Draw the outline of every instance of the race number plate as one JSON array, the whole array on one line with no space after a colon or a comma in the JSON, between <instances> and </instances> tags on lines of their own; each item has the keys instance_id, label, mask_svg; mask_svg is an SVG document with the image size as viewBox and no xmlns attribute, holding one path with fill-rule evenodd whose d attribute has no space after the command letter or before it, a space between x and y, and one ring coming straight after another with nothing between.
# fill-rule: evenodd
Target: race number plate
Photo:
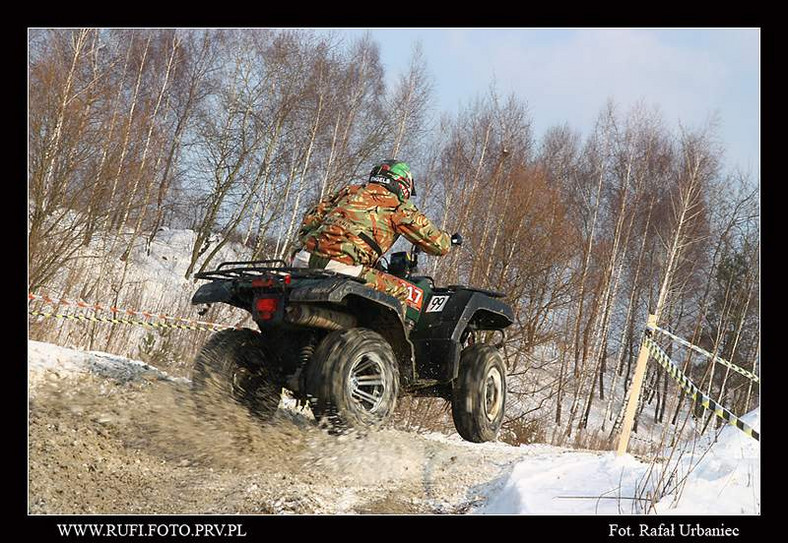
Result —
<instances>
[{"instance_id":1,"label":"race number plate","mask_svg":"<svg viewBox=\"0 0 788 543\"><path fill-rule=\"evenodd\" d=\"M423 290L420 288L413 285L408 284L407 287L408 292L407 305L415 309L420 311L422 306L423 300Z\"/></svg>"},{"instance_id":2,"label":"race number plate","mask_svg":"<svg viewBox=\"0 0 788 543\"><path fill-rule=\"evenodd\" d=\"M450 296L446 295L442 296L434 296L431 298L427 308L424 312L442 312Z\"/></svg>"}]
</instances>

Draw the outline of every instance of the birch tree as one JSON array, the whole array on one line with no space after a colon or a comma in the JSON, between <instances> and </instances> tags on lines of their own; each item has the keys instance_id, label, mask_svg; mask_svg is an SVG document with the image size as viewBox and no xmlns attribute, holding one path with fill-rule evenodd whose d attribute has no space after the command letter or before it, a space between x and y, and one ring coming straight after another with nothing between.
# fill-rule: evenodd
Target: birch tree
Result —
<instances>
[{"instance_id":1,"label":"birch tree","mask_svg":"<svg viewBox=\"0 0 788 543\"><path fill-rule=\"evenodd\" d=\"M170 42L170 48L161 82L150 117L148 130L142 152L138 173L130 192L130 196L126 203L120 223L121 230L125 227L131 211L132 201L136 194L140 184L144 183L144 194L141 207L128 244L121 259L125 260L129 256L136 238L141 234L141 230L146 214L160 166L162 154L158 154L159 158L151 173L146 172L146 163L155 131L159 123L158 117L165 95L169 93L170 83L180 49L182 40L177 33L173 31Z\"/></svg>"},{"instance_id":2,"label":"birch tree","mask_svg":"<svg viewBox=\"0 0 788 543\"><path fill-rule=\"evenodd\" d=\"M432 83L429 76L422 46L420 42L416 42L413 48L408 72L400 77L398 85L395 90L389 112L393 126L391 127L393 138L390 150L387 156L395 158L404 155L410 156L417 153L427 132L428 127L426 117L431 99Z\"/></svg>"}]
</instances>

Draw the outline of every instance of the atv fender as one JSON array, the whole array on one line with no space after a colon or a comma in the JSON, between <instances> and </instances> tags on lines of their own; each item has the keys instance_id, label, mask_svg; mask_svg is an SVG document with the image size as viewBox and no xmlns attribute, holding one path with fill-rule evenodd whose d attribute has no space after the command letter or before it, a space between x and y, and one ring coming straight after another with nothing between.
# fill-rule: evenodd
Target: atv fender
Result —
<instances>
[{"instance_id":1,"label":"atv fender","mask_svg":"<svg viewBox=\"0 0 788 543\"><path fill-rule=\"evenodd\" d=\"M224 280L216 280L204 284L200 286L193 296L191 303L194 305L216 303L230 303L233 297L232 282Z\"/></svg>"},{"instance_id":2,"label":"atv fender","mask_svg":"<svg viewBox=\"0 0 788 543\"><path fill-rule=\"evenodd\" d=\"M433 379L445 384L455 379L458 375L460 356L462 349L461 336L471 323L478 330L502 330L512 324L514 320L512 310L508 305L477 290L461 289L452 293L443 311L435 313L424 313L418 325L410 335L416 354L416 372L420 379Z\"/></svg>"}]
</instances>

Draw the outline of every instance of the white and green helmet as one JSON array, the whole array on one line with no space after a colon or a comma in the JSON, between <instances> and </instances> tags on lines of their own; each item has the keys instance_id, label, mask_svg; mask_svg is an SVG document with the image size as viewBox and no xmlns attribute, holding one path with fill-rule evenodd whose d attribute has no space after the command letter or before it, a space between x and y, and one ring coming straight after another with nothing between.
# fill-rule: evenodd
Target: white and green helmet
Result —
<instances>
[{"instance_id":1,"label":"white and green helmet","mask_svg":"<svg viewBox=\"0 0 788 543\"><path fill-rule=\"evenodd\" d=\"M403 201L416 194L413 178L408 164L397 160L391 159L383 162L372 168L369 178L369 182L376 183L383 185L396 194Z\"/></svg>"}]
</instances>

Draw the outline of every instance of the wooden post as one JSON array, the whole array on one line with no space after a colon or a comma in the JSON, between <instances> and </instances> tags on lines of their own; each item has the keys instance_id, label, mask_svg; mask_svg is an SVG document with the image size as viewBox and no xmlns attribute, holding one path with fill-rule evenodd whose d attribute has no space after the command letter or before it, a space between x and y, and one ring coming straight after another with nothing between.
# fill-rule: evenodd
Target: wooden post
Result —
<instances>
[{"instance_id":1,"label":"wooden post","mask_svg":"<svg viewBox=\"0 0 788 543\"><path fill-rule=\"evenodd\" d=\"M649 356L649 351L644 341L641 347L636 364L635 371L631 385L630 393L622 425L617 451L617 457L626 453L640 394ZM647 327L652 328L656 326L656 315L650 314L647 321Z\"/></svg>"}]
</instances>

